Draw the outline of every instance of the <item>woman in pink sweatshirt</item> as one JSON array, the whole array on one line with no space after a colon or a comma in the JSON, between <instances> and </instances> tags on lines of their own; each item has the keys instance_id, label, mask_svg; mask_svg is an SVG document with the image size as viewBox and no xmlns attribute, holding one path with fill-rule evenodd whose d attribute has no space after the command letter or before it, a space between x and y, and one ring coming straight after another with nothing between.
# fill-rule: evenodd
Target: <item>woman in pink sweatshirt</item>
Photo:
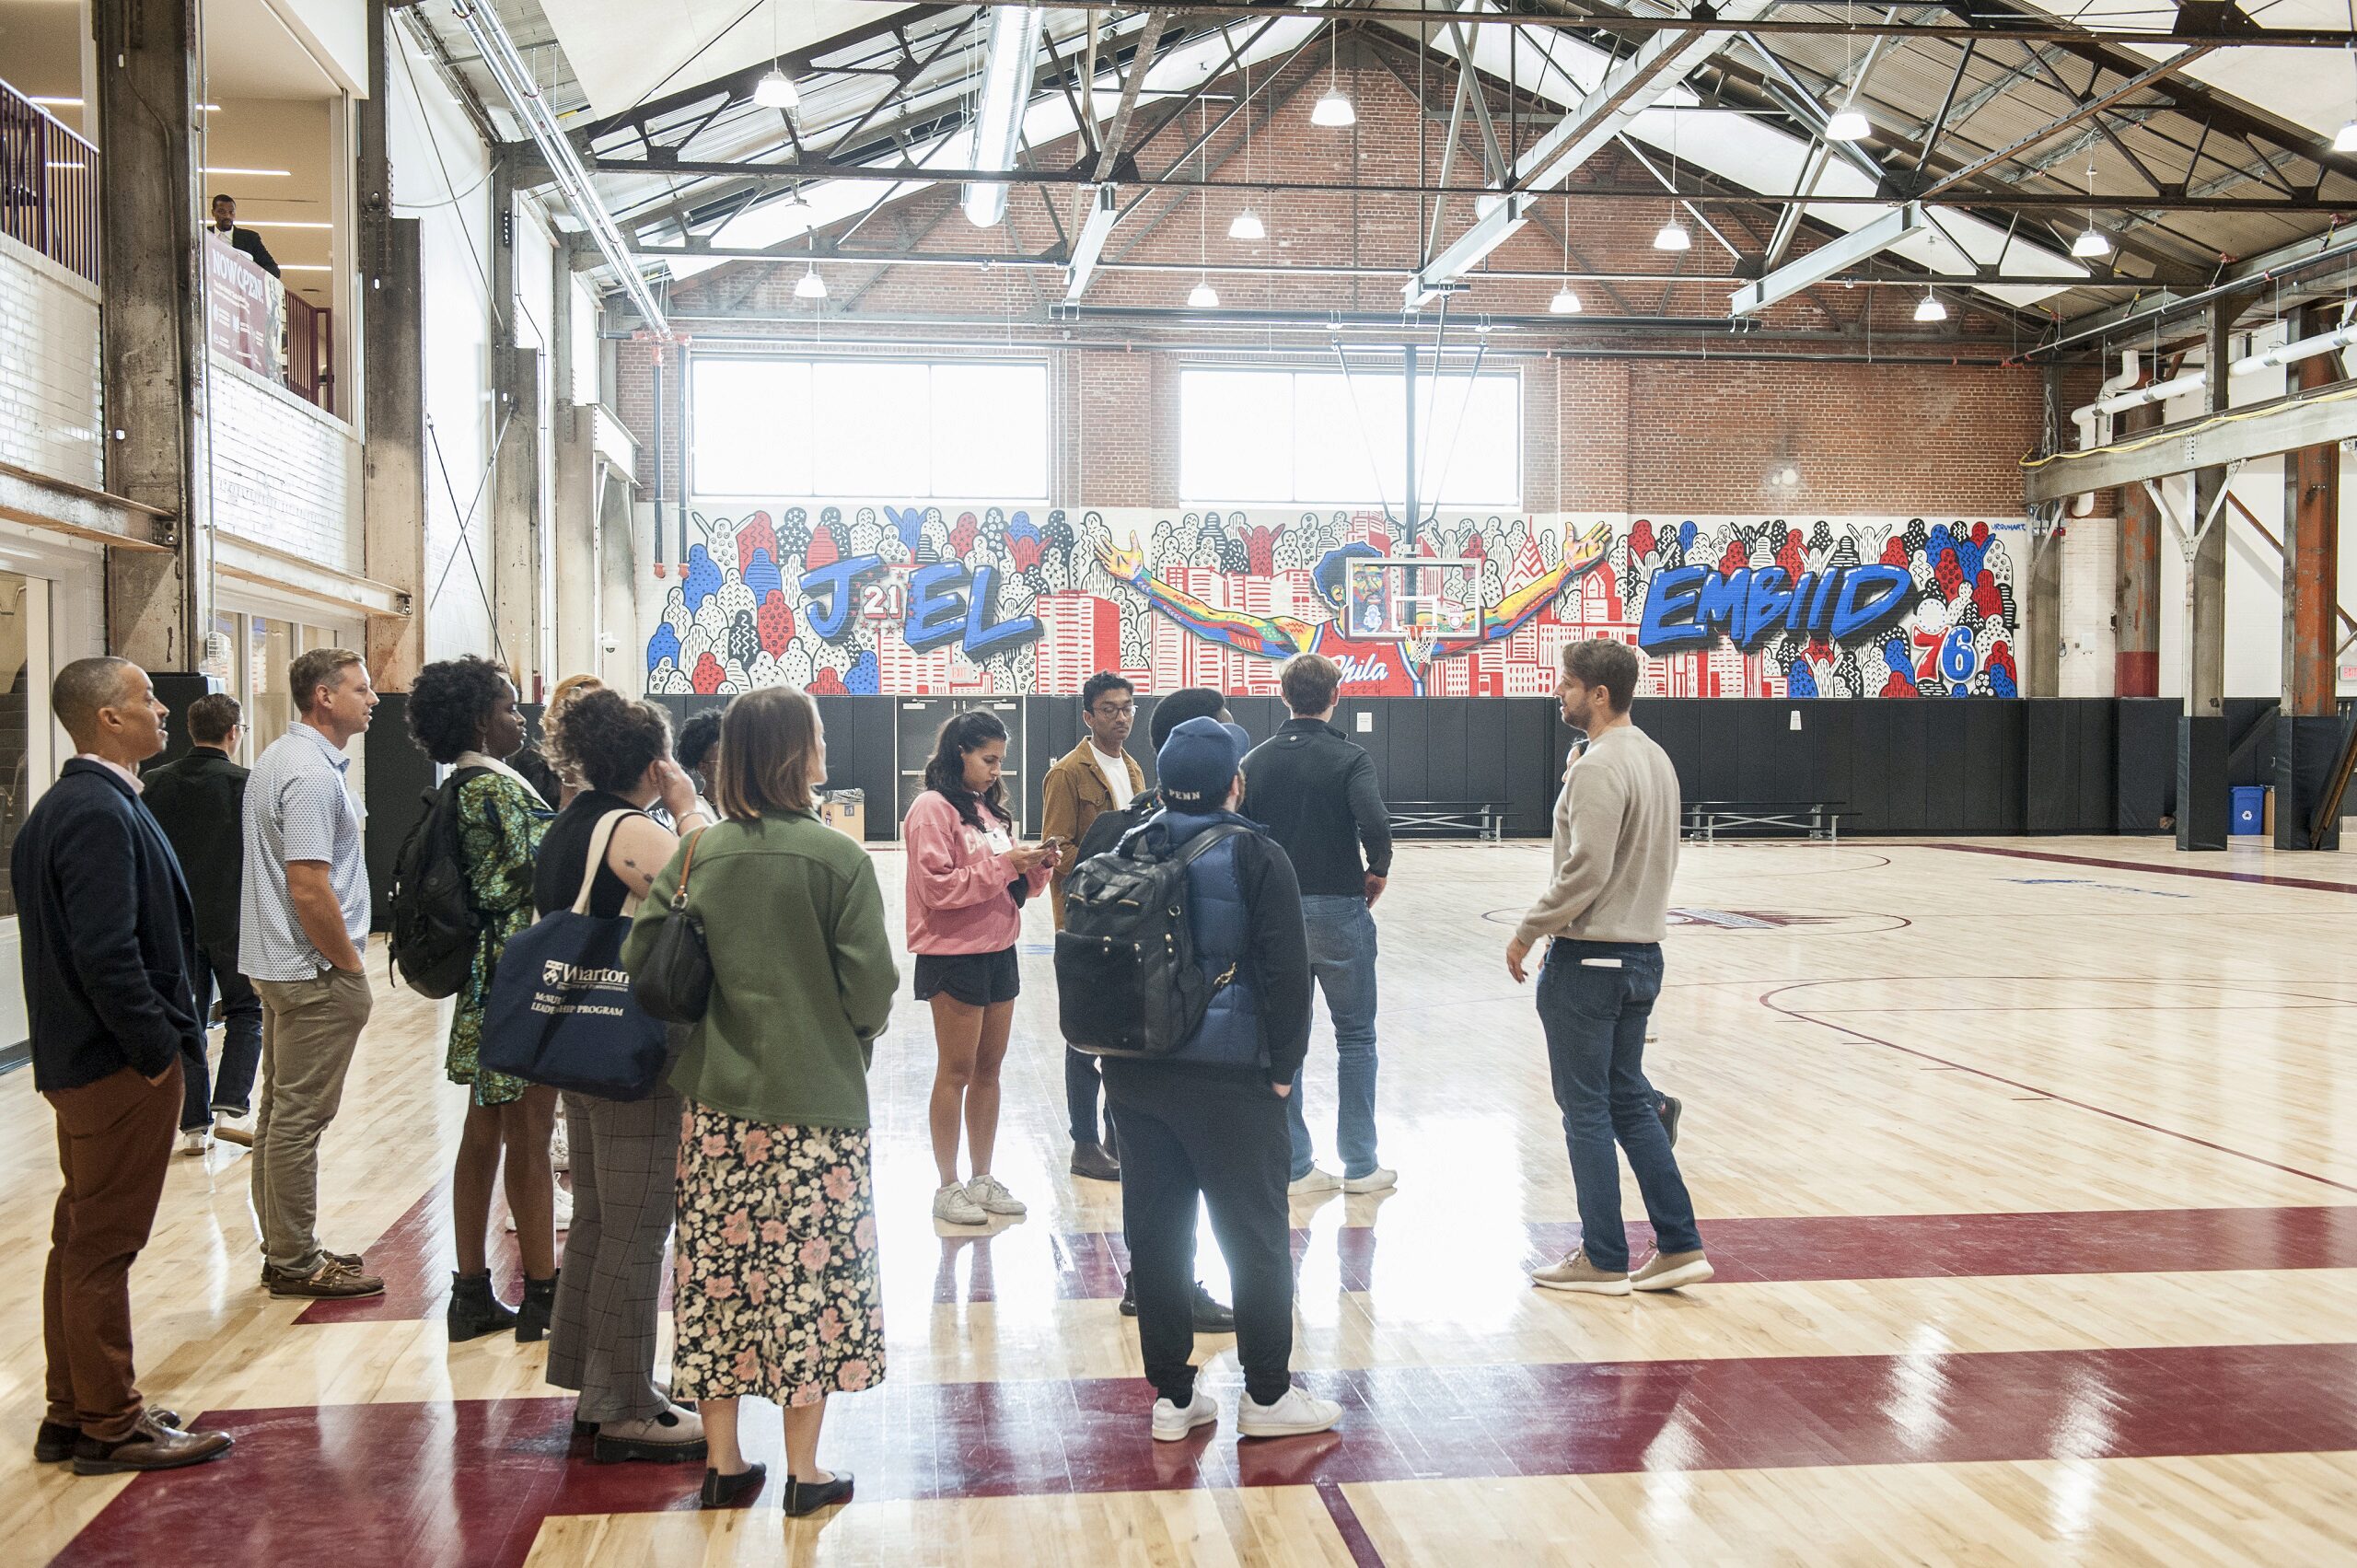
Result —
<instances>
[{"instance_id":1,"label":"woman in pink sweatshirt","mask_svg":"<svg viewBox=\"0 0 2357 1568\"><path fill-rule=\"evenodd\" d=\"M1054 845L1024 847L1016 842L1001 774L1008 734L989 712L972 711L952 717L941 729L922 792L903 821L908 946L915 956L914 995L931 1005L939 1059L930 1101L930 1131L940 1179L933 1208L935 1219L959 1225L984 1225L992 1214L1021 1216L1027 1210L991 1172L1000 1104L1000 1080L1019 982L1016 948L1021 919L1019 900L1042 892L1058 860ZM961 1184L957 1176L961 1121L970 1147L972 1177Z\"/></svg>"}]
</instances>

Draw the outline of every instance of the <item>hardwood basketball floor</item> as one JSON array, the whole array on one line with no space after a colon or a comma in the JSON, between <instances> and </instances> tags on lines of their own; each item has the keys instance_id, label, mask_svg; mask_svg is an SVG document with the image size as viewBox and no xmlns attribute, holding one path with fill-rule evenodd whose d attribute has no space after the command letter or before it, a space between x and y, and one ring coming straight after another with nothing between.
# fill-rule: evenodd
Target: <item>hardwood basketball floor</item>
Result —
<instances>
[{"instance_id":1,"label":"hardwood basketball floor","mask_svg":"<svg viewBox=\"0 0 2357 1568\"><path fill-rule=\"evenodd\" d=\"M1686 853L1649 1074L1687 1105L1678 1152L1720 1278L1685 1295L1607 1300L1534 1291L1522 1271L1576 1242L1576 1212L1531 999L1503 970L1502 946L1546 866L1542 844L1410 846L1381 906L1382 1157L1402 1175L1395 1194L1296 1202L1299 1373L1348 1409L1335 1434L1239 1445L1233 1342L1201 1341L1223 1423L1186 1445L1151 1443L1132 1325L1120 1318L1119 1190L1070 1178L1045 907L1031 908L998 1169L1032 1213L987 1235L936 1235L923 1112L934 1057L925 1011L904 998L875 1070L889 1373L880 1389L834 1400L826 1452L858 1476L858 1501L827 1519L785 1521L774 1481L749 1512L698 1513L696 1467L595 1466L569 1444L570 1400L540 1383L541 1346L446 1342L440 1318L450 1258L442 1190L461 1113L435 1005L384 990L324 1157L322 1236L389 1276L381 1301L307 1307L260 1291L243 1150L175 1161L154 1239L134 1273L143 1387L151 1398L238 1434L226 1461L168 1476L80 1480L29 1456L41 1402L40 1272L56 1179L51 1119L21 1072L0 1096L0 1233L15 1280L0 1305L0 1558L11 1562L361 1564L1075 1563L1927 1562L2357 1562L2357 859L2248 850L2189 856L2142 840L1723 846ZM1322 1163L1332 1166L1332 1050L1321 1016L1307 1091ZM749 1447L780 1470L776 1412L748 1403ZM900 861L886 850L878 871L897 908ZM1201 1272L1223 1292L1222 1264L1206 1237Z\"/></svg>"}]
</instances>

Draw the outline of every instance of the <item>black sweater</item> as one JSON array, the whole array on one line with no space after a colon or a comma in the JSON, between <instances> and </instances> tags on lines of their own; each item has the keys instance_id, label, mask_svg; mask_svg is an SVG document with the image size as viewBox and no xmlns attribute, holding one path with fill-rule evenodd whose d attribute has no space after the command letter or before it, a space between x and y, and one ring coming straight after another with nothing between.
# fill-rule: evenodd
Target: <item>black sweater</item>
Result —
<instances>
[{"instance_id":1,"label":"black sweater","mask_svg":"<svg viewBox=\"0 0 2357 1568\"><path fill-rule=\"evenodd\" d=\"M1242 763L1248 786L1242 809L1261 823L1292 861L1303 896L1364 896L1364 874L1387 877L1393 857L1388 816L1368 753L1330 725L1319 720L1295 717L1248 755Z\"/></svg>"}]
</instances>

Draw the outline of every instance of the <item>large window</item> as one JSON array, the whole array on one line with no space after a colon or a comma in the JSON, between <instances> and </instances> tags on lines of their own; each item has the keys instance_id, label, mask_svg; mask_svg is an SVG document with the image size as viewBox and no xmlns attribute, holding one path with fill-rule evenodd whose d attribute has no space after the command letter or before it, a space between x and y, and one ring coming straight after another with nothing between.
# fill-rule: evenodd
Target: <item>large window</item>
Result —
<instances>
[{"instance_id":1,"label":"large window","mask_svg":"<svg viewBox=\"0 0 2357 1568\"><path fill-rule=\"evenodd\" d=\"M1399 373L1192 369L1181 372L1180 483L1182 501L1202 505L1399 505L1406 495L1406 377ZM1415 439L1419 497L1428 505L1519 506L1520 380L1512 375L1418 377Z\"/></svg>"},{"instance_id":2,"label":"large window","mask_svg":"<svg viewBox=\"0 0 2357 1568\"><path fill-rule=\"evenodd\" d=\"M1048 467L1047 374L1043 365L978 362L839 361L701 356L692 360L691 484L700 497L814 497L890 500L1045 501Z\"/></svg>"}]
</instances>

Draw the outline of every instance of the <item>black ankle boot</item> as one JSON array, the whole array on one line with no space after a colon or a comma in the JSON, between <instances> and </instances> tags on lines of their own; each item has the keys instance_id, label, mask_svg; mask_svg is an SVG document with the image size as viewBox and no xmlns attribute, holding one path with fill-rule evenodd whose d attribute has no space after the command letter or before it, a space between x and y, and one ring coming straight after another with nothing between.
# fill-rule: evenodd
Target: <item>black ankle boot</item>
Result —
<instances>
[{"instance_id":1,"label":"black ankle boot","mask_svg":"<svg viewBox=\"0 0 2357 1568\"><path fill-rule=\"evenodd\" d=\"M515 1316L515 1332L517 1342L532 1342L542 1339L547 1333L561 1269L545 1280L526 1279L523 1298Z\"/></svg>"},{"instance_id":2,"label":"black ankle boot","mask_svg":"<svg viewBox=\"0 0 2357 1568\"><path fill-rule=\"evenodd\" d=\"M447 1317L447 1333L450 1343L461 1342L507 1329L517 1322L517 1314L495 1296L488 1270L473 1275L454 1273Z\"/></svg>"}]
</instances>

